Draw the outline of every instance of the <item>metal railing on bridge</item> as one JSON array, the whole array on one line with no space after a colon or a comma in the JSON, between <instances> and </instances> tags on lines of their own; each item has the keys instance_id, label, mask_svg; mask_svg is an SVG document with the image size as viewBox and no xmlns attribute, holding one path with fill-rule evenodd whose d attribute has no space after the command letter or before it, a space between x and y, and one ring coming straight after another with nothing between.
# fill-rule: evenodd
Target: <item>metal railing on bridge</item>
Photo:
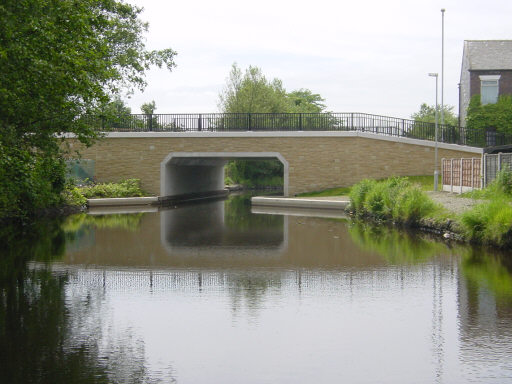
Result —
<instances>
[{"instance_id":1,"label":"metal railing on bridge","mask_svg":"<svg viewBox=\"0 0 512 384\"><path fill-rule=\"evenodd\" d=\"M215 113L193 114L128 114L114 118L110 117L92 116L83 117L90 124L100 130L110 132L195 132L205 131L216 132L269 131L353 131L433 141L435 140L435 124L406 119L361 113L328 113ZM512 144L512 135L508 135L491 130L472 130L468 128L439 124L438 142L482 147Z\"/></svg>"}]
</instances>

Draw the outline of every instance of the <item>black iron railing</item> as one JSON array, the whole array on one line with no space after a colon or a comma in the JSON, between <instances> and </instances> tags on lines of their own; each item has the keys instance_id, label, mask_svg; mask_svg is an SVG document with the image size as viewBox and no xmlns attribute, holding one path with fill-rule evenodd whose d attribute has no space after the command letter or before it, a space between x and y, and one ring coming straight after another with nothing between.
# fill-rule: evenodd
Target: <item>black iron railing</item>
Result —
<instances>
[{"instance_id":1,"label":"black iron railing","mask_svg":"<svg viewBox=\"0 0 512 384\"><path fill-rule=\"evenodd\" d=\"M193 132L206 131L215 132L270 131L354 131L435 141L435 124L399 118L361 113L332 113L216 113L194 114L135 114L109 118L98 116L86 116L87 123L102 131L129 132ZM449 143L482 147L512 144L512 136L491 130L472 130L468 128L438 124L438 141L442 143Z\"/></svg>"}]
</instances>

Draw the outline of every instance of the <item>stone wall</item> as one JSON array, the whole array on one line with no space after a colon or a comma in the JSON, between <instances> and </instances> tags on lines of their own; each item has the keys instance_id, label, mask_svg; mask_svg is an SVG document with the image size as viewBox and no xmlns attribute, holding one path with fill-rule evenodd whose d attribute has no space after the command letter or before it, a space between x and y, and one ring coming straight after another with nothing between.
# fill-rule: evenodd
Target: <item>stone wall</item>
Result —
<instances>
[{"instance_id":1,"label":"stone wall","mask_svg":"<svg viewBox=\"0 0 512 384\"><path fill-rule=\"evenodd\" d=\"M125 178L140 178L144 189L155 195L160 195L161 163L172 152L220 152L224 153L245 152L277 152L289 163L288 186L290 196L304 192L351 185L365 178L383 178L395 175L400 176L433 174L434 166L434 143L423 141L352 132L290 132L286 133L240 132L238 133L113 133L90 148L80 148L75 139L68 139L74 150L79 148L83 158L95 160L95 176L98 181L118 181ZM439 165L442 158L480 157L483 150L455 145L439 144Z\"/></svg>"}]
</instances>

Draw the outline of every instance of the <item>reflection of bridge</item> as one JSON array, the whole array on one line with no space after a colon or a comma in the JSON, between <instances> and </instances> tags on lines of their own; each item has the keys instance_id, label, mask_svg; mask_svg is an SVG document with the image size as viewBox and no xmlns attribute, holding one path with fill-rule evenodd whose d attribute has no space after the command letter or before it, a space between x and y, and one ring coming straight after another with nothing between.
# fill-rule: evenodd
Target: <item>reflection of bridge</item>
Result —
<instances>
[{"instance_id":1,"label":"reflection of bridge","mask_svg":"<svg viewBox=\"0 0 512 384\"><path fill-rule=\"evenodd\" d=\"M292 195L302 192L352 184L364 178L381 178L393 175L417 175L434 173L434 135L433 124L417 122L410 120L355 113L326 113L320 114L212 114L168 115L128 115L120 119L95 121L110 130L105 139L92 147L81 149L83 158L95 161L95 176L99 181L116 180L124 178L140 178L145 189L152 193L164 196L213 191L224 187L224 164L231 159L276 159L283 164L284 195ZM482 149L461 144L482 145L482 138L466 130L448 126L441 126L439 158L474 157L482 154Z\"/></svg>"}]
</instances>

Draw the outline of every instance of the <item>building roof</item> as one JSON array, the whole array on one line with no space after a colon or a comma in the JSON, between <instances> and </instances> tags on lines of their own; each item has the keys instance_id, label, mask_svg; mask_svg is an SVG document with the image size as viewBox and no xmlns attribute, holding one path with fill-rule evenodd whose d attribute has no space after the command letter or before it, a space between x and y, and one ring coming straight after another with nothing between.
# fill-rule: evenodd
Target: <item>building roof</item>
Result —
<instances>
[{"instance_id":1,"label":"building roof","mask_svg":"<svg viewBox=\"0 0 512 384\"><path fill-rule=\"evenodd\" d=\"M469 70L512 70L512 40L466 40L464 43L464 49L467 55L469 62Z\"/></svg>"}]
</instances>

